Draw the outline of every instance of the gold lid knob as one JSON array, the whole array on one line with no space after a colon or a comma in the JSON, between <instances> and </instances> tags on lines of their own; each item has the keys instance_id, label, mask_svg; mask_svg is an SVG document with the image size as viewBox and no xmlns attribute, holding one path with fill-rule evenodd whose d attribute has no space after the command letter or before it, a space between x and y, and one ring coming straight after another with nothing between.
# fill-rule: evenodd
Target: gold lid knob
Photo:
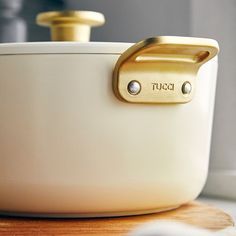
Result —
<instances>
[{"instance_id":1,"label":"gold lid knob","mask_svg":"<svg viewBox=\"0 0 236 236\"><path fill-rule=\"evenodd\" d=\"M90 38L91 27L104 25L105 19L103 14L97 12L87 11L66 11L58 12L54 12L45 12L38 14L36 20L38 25L50 27L51 31L51 39L54 41L71 41L88 42Z\"/></svg>"}]
</instances>

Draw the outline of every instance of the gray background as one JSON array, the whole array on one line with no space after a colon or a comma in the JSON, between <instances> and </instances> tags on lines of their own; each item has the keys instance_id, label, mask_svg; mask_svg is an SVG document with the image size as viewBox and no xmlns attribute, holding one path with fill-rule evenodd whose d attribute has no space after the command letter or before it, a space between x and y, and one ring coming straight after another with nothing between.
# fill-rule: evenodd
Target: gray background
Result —
<instances>
[{"instance_id":1,"label":"gray background","mask_svg":"<svg viewBox=\"0 0 236 236\"><path fill-rule=\"evenodd\" d=\"M106 18L106 24L102 27L93 29L91 37L91 41L104 41L135 42L148 37L157 35L190 35L191 31L190 11L191 5L191 1L187 0L123 0L116 1L114 0L101 0L97 1L93 0L31 0L25 0L22 4L22 11L17 14L25 20L28 30L27 41L44 41L50 40L48 29L40 27L35 24L35 18L36 14L42 11L54 10L71 9L89 10L102 12ZM0 0L4 2L9 1L15 2L20 0Z\"/></svg>"},{"instance_id":2,"label":"gray background","mask_svg":"<svg viewBox=\"0 0 236 236\"><path fill-rule=\"evenodd\" d=\"M107 22L103 27L92 30L92 41L120 41L135 42L148 37L158 35L174 35L187 36L210 37L218 40L220 45L221 51L219 57L219 71L215 113L211 155L211 163L210 167L211 171L224 170L232 170L236 172L236 163L235 159L236 145L236 81L235 77L236 71L235 61L236 47L235 39L236 33L235 25L236 23L236 0L160 0L101 0L97 1L93 0L24 0L0 0L0 42L29 41L45 41L49 40L49 33L48 29L37 26L34 19L37 13L43 11L63 9L75 9L99 11L105 14Z\"/></svg>"},{"instance_id":3,"label":"gray background","mask_svg":"<svg viewBox=\"0 0 236 236\"><path fill-rule=\"evenodd\" d=\"M230 0L225 1L215 0L210 0L206 1L202 0L194 0L192 6L193 18L192 31L194 36L202 36L211 37L217 39L219 42L221 50L219 57L219 66L217 90L214 125L211 154L211 164L210 168L216 170L236 170L236 76L236 45L235 41L236 31L236 0Z\"/></svg>"}]
</instances>

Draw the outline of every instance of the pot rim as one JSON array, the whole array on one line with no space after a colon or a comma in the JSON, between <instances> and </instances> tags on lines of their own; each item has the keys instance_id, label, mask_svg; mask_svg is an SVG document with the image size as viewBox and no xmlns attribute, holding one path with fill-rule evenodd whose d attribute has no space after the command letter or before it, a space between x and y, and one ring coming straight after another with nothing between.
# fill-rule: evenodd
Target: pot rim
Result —
<instances>
[{"instance_id":1,"label":"pot rim","mask_svg":"<svg viewBox=\"0 0 236 236\"><path fill-rule=\"evenodd\" d=\"M78 42L24 42L22 43L4 43L0 44L0 55L11 55L34 54L105 54L120 55L131 46L133 45L133 43L109 42L88 42L84 43Z\"/></svg>"}]
</instances>

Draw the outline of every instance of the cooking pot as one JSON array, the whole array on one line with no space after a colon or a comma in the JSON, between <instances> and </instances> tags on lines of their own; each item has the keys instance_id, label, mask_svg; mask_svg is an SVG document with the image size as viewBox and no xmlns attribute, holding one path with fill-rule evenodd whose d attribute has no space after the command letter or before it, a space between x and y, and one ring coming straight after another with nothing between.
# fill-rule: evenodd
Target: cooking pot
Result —
<instances>
[{"instance_id":1,"label":"cooking pot","mask_svg":"<svg viewBox=\"0 0 236 236\"><path fill-rule=\"evenodd\" d=\"M50 26L53 40L58 42L14 43L0 45L0 113L0 211L4 214L51 216L68 216L85 217L129 215L163 211L175 208L196 198L202 189L207 176L215 91L216 82L218 45L215 40L198 38L166 36L150 38L135 44L127 43L115 43L89 42L90 27L104 24L103 14L92 12L68 11L41 13L36 20L40 25Z\"/></svg>"}]
</instances>

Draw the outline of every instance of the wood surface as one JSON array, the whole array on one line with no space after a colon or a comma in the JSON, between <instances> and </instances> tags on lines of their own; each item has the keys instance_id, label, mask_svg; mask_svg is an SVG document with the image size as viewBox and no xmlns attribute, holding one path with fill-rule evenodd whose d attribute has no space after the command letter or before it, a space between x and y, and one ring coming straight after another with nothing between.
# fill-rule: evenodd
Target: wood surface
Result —
<instances>
[{"instance_id":1,"label":"wood surface","mask_svg":"<svg viewBox=\"0 0 236 236\"><path fill-rule=\"evenodd\" d=\"M10 235L14 236L21 235L27 236L40 235L100 235L108 236L109 235L125 235L132 230L141 224L155 220L174 220L205 228L216 231L234 225L232 218L221 210L211 206L198 202L192 202L174 210L166 212L136 216L107 218L79 219L50 219L10 217L0 216L0 236Z\"/></svg>"}]
</instances>

